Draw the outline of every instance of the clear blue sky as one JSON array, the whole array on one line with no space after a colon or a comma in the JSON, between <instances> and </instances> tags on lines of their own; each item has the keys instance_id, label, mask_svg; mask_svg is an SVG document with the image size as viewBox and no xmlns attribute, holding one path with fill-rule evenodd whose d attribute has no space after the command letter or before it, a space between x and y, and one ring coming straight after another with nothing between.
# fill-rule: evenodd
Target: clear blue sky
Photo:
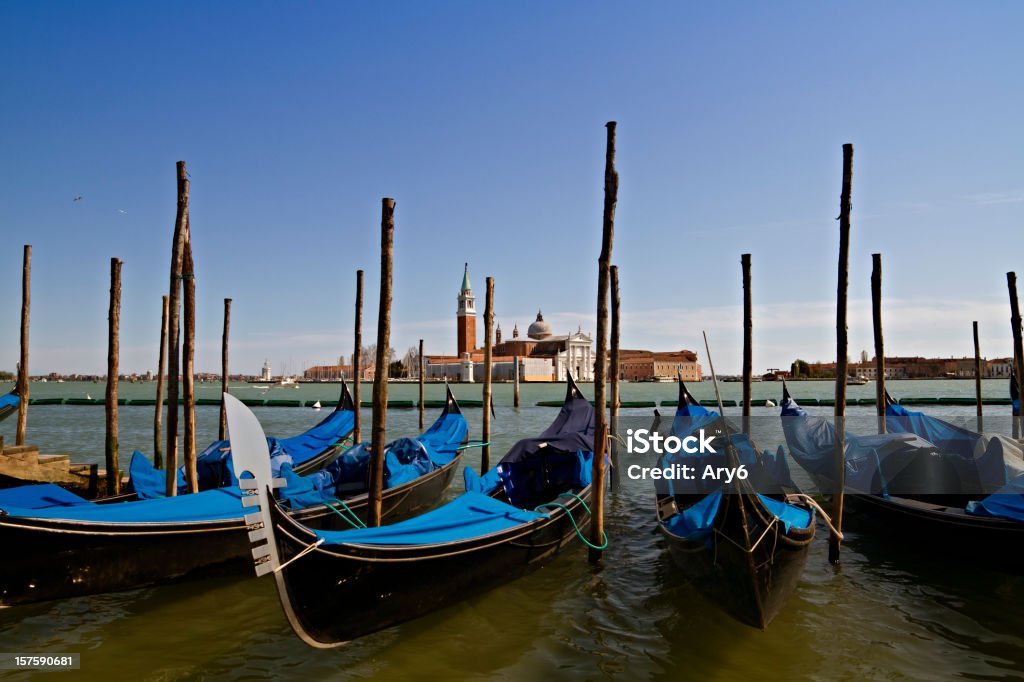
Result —
<instances>
[{"instance_id":1,"label":"clear blue sky","mask_svg":"<svg viewBox=\"0 0 1024 682\"><path fill-rule=\"evenodd\" d=\"M485 275L495 276L497 316L507 335L517 320L523 329L541 307L558 333L593 326L601 217L605 120L618 120L620 186L614 259L621 267L625 347L700 348L700 330L708 328L722 372L740 368L740 253L753 253L756 369L832 357L841 144L856 144L851 282L851 355L872 346L868 307L871 252L884 253L887 341L891 354L970 354L970 320L981 319L983 354L992 357L1010 353L1005 271L1024 271L1024 129L1021 124L1024 5L1017 3L548 3L544 2L270 3L2 2L0 9L3 163L0 167L0 219L4 246L0 282L0 369L16 364L21 244L34 244L31 371L104 371L109 257L123 258L122 370L155 368L161 294L165 294L175 199L174 162L185 158L191 175L193 238L198 271L198 369L218 370L222 298L233 297L232 369L255 373L266 357L278 372L350 354L354 270L367 270L366 319L376 320L380 197L397 198L393 344L400 354L423 336L429 352L453 352L455 297L465 260L481 300Z\"/></svg>"}]
</instances>

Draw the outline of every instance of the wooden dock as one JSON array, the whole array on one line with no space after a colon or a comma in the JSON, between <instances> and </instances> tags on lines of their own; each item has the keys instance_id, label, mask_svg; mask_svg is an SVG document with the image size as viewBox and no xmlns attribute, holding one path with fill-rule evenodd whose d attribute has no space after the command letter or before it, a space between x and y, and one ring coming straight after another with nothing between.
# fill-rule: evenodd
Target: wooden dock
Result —
<instances>
[{"instance_id":1,"label":"wooden dock","mask_svg":"<svg viewBox=\"0 0 1024 682\"><path fill-rule=\"evenodd\" d=\"M37 446L27 445L5 445L0 437L0 488L34 484L52 483L72 491L88 499L97 498L105 490L106 470L97 464L73 463L69 454L41 454Z\"/></svg>"}]
</instances>

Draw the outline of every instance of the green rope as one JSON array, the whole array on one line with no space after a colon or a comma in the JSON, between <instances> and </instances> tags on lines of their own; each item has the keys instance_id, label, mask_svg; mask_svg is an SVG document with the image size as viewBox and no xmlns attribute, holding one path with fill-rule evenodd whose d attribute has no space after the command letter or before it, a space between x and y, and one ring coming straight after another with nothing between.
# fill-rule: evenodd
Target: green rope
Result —
<instances>
[{"instance_id":1,"label":"green rope","mask_svg":"<svg viewBox=\"0 0 1024 682\"><path fill-rule=\"evenodd\" d=\"M600 546L596 546L586 539L580 530L570 510L566 506L556 502L542 504L537 506L534 511L538 512L543 508L558 508L564 510L567 514L572 524L577 537L588 547L595 550L603 550L608 547L609 541L606 533L602 531L603 542ZM574 493L568 492L561 495L572 497L579 501L588 515L591 513L589 507L583 499Z\"/></svg>"},{"instance_id":2,"label":"green rope","mask_svg":"<svg viewBox=\"0 0 1024 682\"><path fill-rule=\"evenodd\" d=\"M322 502L322 504L355 528L365 528L367 527L347 505L345 502L337 498L332 498L332 501L341 505L352 517L352 520L343 514L335 507L327 502Z\"/></svg>"}]
</instances>

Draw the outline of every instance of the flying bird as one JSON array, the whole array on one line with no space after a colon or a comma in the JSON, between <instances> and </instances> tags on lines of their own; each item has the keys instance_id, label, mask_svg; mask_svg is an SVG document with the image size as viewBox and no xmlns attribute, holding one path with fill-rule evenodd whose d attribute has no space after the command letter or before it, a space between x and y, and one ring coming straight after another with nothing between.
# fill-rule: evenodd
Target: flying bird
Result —
<instances>
[{"instance_id":1,"label":"flying bird","mask_svg":"<svg viewBox=\"0 0 1024 682\"><path fill-rule=\"evenodd\" d=\"M118 212L122 214L127 214L127 211L123 209L117 209Z\"/></svg>"},{"instance_id":2,"label":"flying bird","mask_svg":"<svg viewBox=\"0 0 1024 682\"><path fill-rule=\"evenodd\" d=\"M73 198L73 202L78 202L82 200L83 199L82 195L78 195Z\"/></svg>"}]
</instances>

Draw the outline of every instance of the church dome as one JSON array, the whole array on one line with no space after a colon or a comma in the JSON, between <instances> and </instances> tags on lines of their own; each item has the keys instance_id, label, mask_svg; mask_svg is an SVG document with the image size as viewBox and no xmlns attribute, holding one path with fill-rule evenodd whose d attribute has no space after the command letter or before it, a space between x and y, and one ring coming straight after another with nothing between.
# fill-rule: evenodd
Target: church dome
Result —
<instances>
[{"instance_id":1,"label":"church dome","mask_svg":"<svg viewBox=\"0 0 1024 682\"><path fill-rule=\"evenodd\" d=\"M532 339L539 340L552 336L552 331L550 325L544 321L542 314L539 310L538 314L535 322L530 325L527 332L528 337Z\"/></svg>"}]
</instances>

